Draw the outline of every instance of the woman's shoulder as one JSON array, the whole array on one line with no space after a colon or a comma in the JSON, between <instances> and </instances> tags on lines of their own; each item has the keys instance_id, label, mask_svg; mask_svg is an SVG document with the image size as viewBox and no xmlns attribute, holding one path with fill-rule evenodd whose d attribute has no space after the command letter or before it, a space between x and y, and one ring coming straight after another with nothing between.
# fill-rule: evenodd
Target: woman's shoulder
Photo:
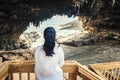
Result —
<instances>
[{"instance_id":1,"label":"woman's shoulder","mask_svg":"<svg viewBox=\"0 0 120 80\"><path fill-rule=\"evenodd\" d=\"M64 49L60 46L56 46L54 47L58 50L62 50Z\"/></svg>"}]
</instances>

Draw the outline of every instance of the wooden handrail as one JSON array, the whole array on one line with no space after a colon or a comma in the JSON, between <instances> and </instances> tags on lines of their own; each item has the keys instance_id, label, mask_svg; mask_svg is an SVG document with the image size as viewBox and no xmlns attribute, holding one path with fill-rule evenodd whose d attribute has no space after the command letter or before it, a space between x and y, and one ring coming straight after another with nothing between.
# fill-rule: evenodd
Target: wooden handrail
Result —
<instances>
[{"instance_id":1,"label":"wooden handrail","mask_svg":"<svg viewBox=\"0 0 120 80\"><path fill-rule=\"evenodd\" d=\"M103 70L116 68L120 68L120 61L116 62L109 62L105 63L93 64L88 65L92 68L94 68L98 70Z\"/></svg>"},{"instance_id":2,"label":"wooden handrail","mask_svg":"<svg viewBox=\"0 0 120 80\"><path fill-rule=\"evenodd\" d=\"M120 78L119 76L120 72L119 73L120 69L120 61L116 62L111 62L103 63L95 64L91 64L89 65L90 69L97 73L99 76L106 78L106 80L119 80Z\"/></svg>"},{"instance_id":3,"label":"wooden handrail","mask_svg":"<svg viewBox=\"0 0 120 80\"><path fill-rule=\"evenodd\" d=\"M105 79L99 76L90 70L85 66L82 65L77 62L76 63L78 67L78 75L82 75L81 74L85 76L87 79L94 80L105 80Z\"/></svg>"},{"instance_id":4,"label":"wooden handrail","mask_svg":"<svg viewBox=\"0 0 120 80\"><path fill-rule=\"evenodd\" d=\"M34 72L34 61L26 61L22 62L11 62L10 66L9 64L10 70L9 68L10 72L14 73L19 72L23 73L28 72L32 72L30 73ZM77 72L77 68L76 63L75 63L71 61L66 61L62 68L63 70L63 72L67 73L65 72L70 73L76 73Z\"/></svg>"},{"instance_id":5,"label":"wooden handrail","mask_svg":"<svg viewBox=\"0 0 120 80\"><path fill-rule=\"evenodd\" d=\"M12 80L13 80L13 73L19 73L19 79L21 80L21 74L23 73L27 73L28 75L28 80L30 80L30 73L34 73L34 61L22 61L20 62L5 62L1 65L0 66L0 80L4 80L9 74L9 79ZM68 73L69 74L67 78L65 79L68 80L77 80L77 75L81 77L86 77L81 80L104 80L104 79L94 73L82 65L75 61L65 61L65 63L62 68L64 73Z\"/></svg>"}]
</instances>

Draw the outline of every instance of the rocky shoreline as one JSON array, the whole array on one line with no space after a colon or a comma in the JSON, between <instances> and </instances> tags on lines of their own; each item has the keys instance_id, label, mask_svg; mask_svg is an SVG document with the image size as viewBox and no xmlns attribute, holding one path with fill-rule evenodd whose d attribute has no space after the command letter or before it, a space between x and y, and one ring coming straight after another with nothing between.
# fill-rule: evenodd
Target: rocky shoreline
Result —
<instances>
[{"instance_id":1,"label":"rocky shoreline","mask_svg":"<svg viewBox=\"0 0 120 80\"><path fill-rule=\"evenodd\" d=\"M115 61L120 61L120 49L119 51L120 45L120 41L109 34L105 32L102 32L97 34L89 35L89 33L85 32L74 36L75 35L70 35L73 36L69 39L66 39L66 41L63 41L61 44L62 48L63 47L65 54L65 60L75 60L81 63L82 64L86 65L96 63L110 62ZM27 49L23 49L9 50L7 51L3 49L3 50L0 51L0 57L4 58L3 59L3 61L9 61L7 60L13 61L13 60L17 61L30 60L34 60L34 50L36 49L32 48L33 49L29 48L25 48ZM61 39L62 41L62 38Z\"/></svg>"},{"instance_id":2,"label":"rocky shoreline","mask_svg":"<svg viewBox=\"0 0 120 80\"><path fill-rule=\"evenodd\" d=\"M105 41L101 41L93 45L85 45L80 47L76 47L70 46L69 47L65 45L62 45L62 47L63 47L66 54L65 55L65 60L75 60L82 64L86 65L90 64L99 63L109 62L120 61L120 41L116 40L103 40Z\"/></svg>"}]
</instances>

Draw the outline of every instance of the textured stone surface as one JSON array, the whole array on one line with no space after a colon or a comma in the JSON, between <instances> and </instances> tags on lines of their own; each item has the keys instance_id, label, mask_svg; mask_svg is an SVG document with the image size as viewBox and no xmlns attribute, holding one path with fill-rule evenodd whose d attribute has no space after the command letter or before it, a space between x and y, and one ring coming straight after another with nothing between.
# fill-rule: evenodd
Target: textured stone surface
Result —
<instances>
[{"instance_id":1,"label":"textured stone surface","mask_svg":"<svg viewBox=\"0 0 120 80\"><path fill-rule=\"evenodd\" d=\"M1 40L0 43L0 50L8 50L6 51L10 50L23 49L29 48L28 47L28 45L22 42L15 40Z\"/></svg>"},{"instance_id":2,"label":"textured stone surface","mask_svg":"<svg viewBox=\"0 0 120 80\"><path fill-rule=\"evenodd\" d=\"M82 0L43 0L45 1L41 0L0 0L0 38L1 39L5 38L6 39L17 39L20 35L26 28L29 24L29 22L33 22L33 24L37 26L39 23L39 21L43 21L47 19L47 18L51 18L52 16L57 14L62 15L64 14L69 16L69 17L73 15L83 17L87 17L82 21L84 21L84 25L90 27L88 26L96 27L96 30L100 31L100 28L120 32L120 26L119 28L120 22L120 0Z\"/></svg>"},{"instance_id":3,"label":"textured stone surface","mask_svg":"<svg viewBox=\"0 0 120 80\"><path fill-rule=\"evenodd\" d=\"M7 60L12 61L17 61L30 60L34 60L34 49L16 49L18 50L5 51L1 50L3 51L0 51L0 57L2 57L3 61L9 61Z\"/></svg>"}]
</instances>

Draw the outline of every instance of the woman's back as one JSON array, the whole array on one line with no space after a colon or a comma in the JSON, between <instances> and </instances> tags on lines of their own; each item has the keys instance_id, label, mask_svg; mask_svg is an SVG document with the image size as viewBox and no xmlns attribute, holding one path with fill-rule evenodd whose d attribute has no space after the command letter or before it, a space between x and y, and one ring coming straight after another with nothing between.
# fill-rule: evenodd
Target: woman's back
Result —
<instances>
[{"instance_id":1,"label":"woman's back","mask_svg":"<svg viewBox=\"0 0 120 80\"><path fill-rule=\"evenodd\" d=\"M39 48L38 46L35 52L35 73L38 80L63 80L63 73L61 69L62 66L64 62L64 54L63 49L59 46L55 46L54 49L54 53L56 53L52 55L54 56L46 56L46 54L43 48L43 46L40 46Z\"/></svg>"}]
</instances>

